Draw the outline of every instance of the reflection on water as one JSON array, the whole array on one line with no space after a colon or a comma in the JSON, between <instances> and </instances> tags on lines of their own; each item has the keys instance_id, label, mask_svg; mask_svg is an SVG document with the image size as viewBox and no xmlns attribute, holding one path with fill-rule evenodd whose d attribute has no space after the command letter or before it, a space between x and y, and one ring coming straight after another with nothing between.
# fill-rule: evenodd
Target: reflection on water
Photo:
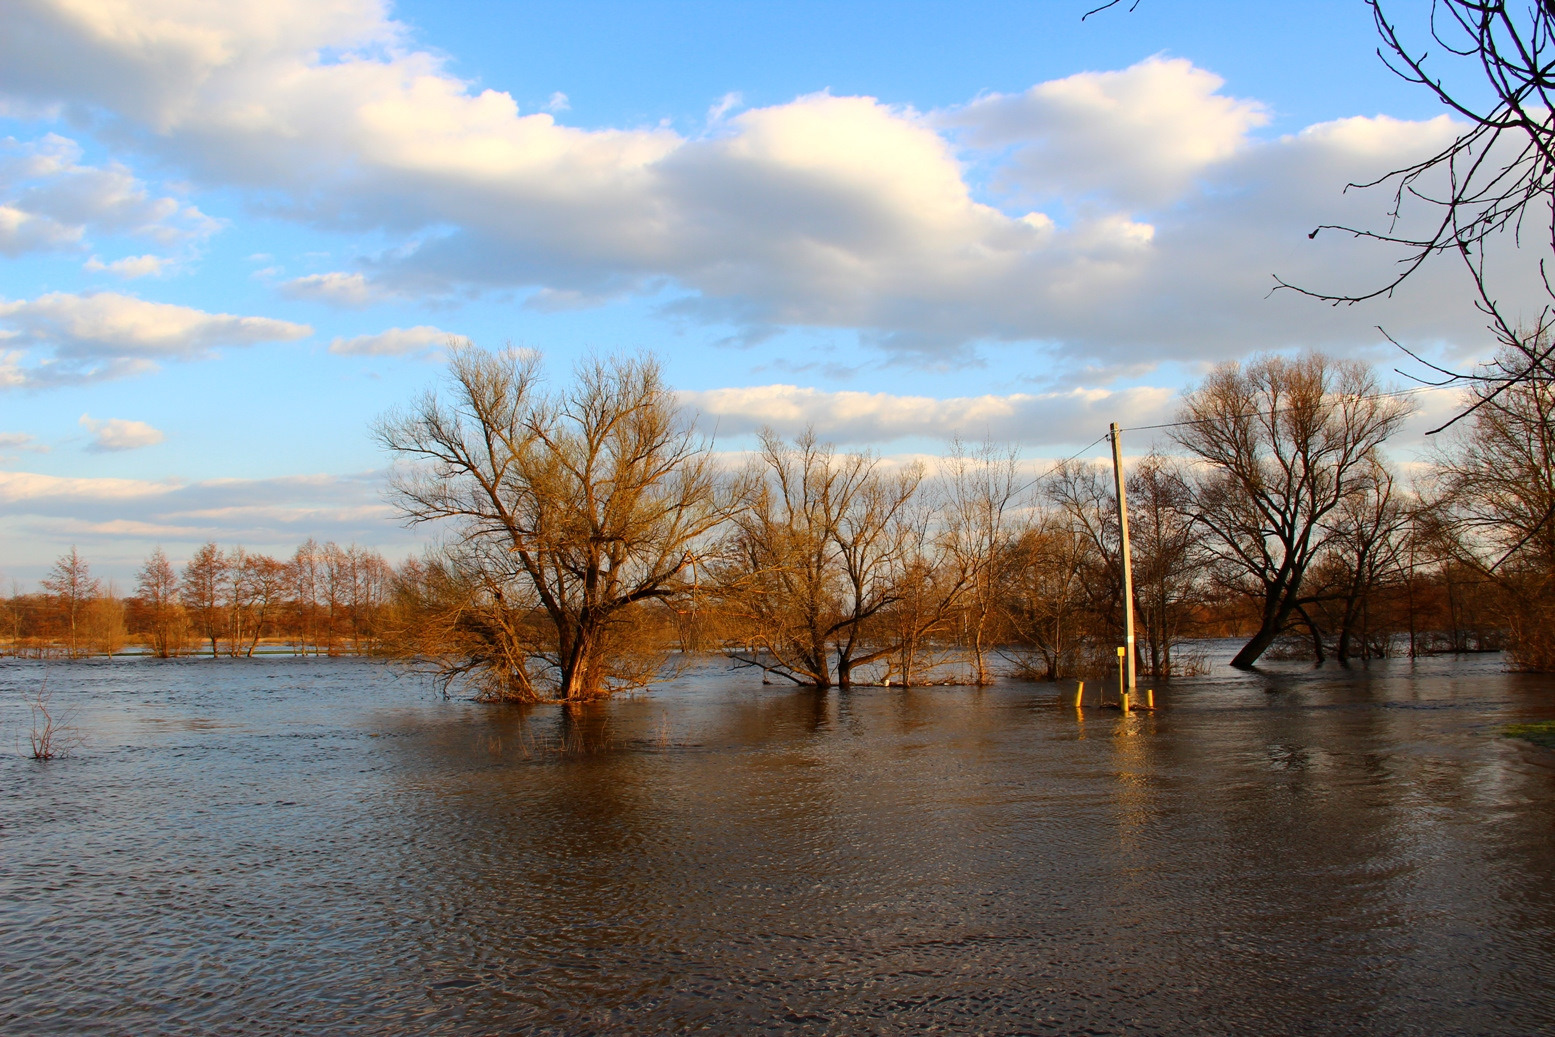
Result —
<instances>
[{"instance_id":1,"label":"reflection on water","mask_svg":"<svg viewBox=\"0 0 1555 1037\"><path fill-rule=\"evenodd\" d=\"M52 667L47 678L85 741L75 758L40 764L13 753L0 764L0 1033L271 1033L888 1032L1527 1034L1555 1030L1554 753L1497 736L1506 722L1555 717L1549 680L1508 675L1490 658L1387 665L1365 672L1291 670L1190 680L1159 696L1155 715L1083 712L1053 686L834 692L776 689L712 666L651 694L574 711L443 702L417 682L353 660L123 661ZM0 737L25 744L23 692L43 676L39 666L8 661L0 671Z\"/></svg>"}]
</instances>

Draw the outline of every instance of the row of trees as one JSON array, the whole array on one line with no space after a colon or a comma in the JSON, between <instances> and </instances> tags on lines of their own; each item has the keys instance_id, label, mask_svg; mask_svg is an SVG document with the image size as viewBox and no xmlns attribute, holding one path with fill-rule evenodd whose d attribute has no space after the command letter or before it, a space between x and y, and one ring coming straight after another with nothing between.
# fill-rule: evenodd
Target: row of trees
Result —
<instances>
[{"instance_id":1,"label":"row of trees","mask_svg":"<svg viewBox=\"0 0 1555 1037\"><path fill-rule=\"evenodd\" d=\"M311 652L379 652L421 662L491 698L583 698L653 681L676 653L716 650L775 679L818 687L987 681L1001 669L1050 680L1111 669L1122 630L1121 546L1110 470L1074 460L1027 480L1013 451L957 444L936 470L833 449L810 433L791 440L767 432L742 469L719 468L649 359L595 361L563 392L544 390L533 354L454 350L450 396L429 395L378 427L383 442L401 457L394 494L410 521L440 523L444 544L393 571L376 552L307 542L288 561L207 543L178 571L159 549L141 567L134 596L122 601L96 583L74 549L53 568L40 595L13 596L7 607L12 645L77 655L140 636L158 656L197 650L245 656L268 638ZM1383 392L1366 367L1311 355L1221 366L1188 396L1169 434L1175 452L1147 454L1128 473L1140 671L1158 680L1200 666L1191 639L1232 633L1247 638L1234 663L1247 667L1269 652L1325 660L1507 647L1516 666L1555 669L1550 593L1555 575L1555 383L1543 378L1486 390L1470 417L1407 486L1380 449L1408 415L1408 394Z\"/></svg>"},{"instance_id":2,"label":"row of trees","mask_svg":"<svg viewBox=\"0 0 1555 1037\"><path fill-rule=\"evenodd\" d=\"M394 493L410 522L437 522L450 534L445 547L401 571L383 650L435 662L447 679L470 679L487 697L578 699L644 683L660 672L668 650L714 648L773 677L822 688L863 683L985 682L1001 660L1034 677L1080 675L1110 664L1123 625L1118 528L1109 472L1073 461L1026 483L1012 451L957 447L937 472L834 449L808 434L791 441L768 432L742 471L719 471L650 359L594 361L561 393L542 389L534 354L455 349L449 397L430 395L379 425L380 440L401 458ZM1549 541L1548 379L1497 390L1410 490L1381 450L1409 414L1408 393L1385 393L1365 366L1310 355L1220 366L1186 400L1170 435L1176 454L1149 454L1129 474L1141 670L1161 678L1195 666L1186 638L1234 631L1248 637L1234 663L1249 667L1270 650L1343 661L1390 653L1494 647L1506 638L1519 665L1547 667L1540 603L1555 561Z\"/></svg>"},{"instance_id":3,"label":"row of trees","mask_svg":"<svg viewBox=\"0 0 1555 1037\"><path fill-rule=\"evenodd\" d=\"M4 604L8 640L14 654L79 656L114 653L136 639L155 655L165 658L198 651L235 656L251 656L262 641L285 641L296 653L333 654L373 650L392 594L393 571L379 553L354 546L320 545L310 539L285 560L235 547L225 551L208 542L179 570L158 547L139 568L134 595L122 599L114 587L92 577L89 565L74 547L58 560L41 583L43 593L27 595L15 591Z\"/></svg>"}]
</instances>

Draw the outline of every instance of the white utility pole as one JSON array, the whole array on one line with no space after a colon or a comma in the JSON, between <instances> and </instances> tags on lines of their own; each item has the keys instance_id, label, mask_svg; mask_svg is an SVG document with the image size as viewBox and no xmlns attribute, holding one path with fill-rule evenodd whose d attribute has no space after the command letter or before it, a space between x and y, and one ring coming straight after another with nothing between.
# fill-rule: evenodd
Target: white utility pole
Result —
<instances>
[{"instance_id":1,"label":"white utility pole","mask_svg":"<svg viewBox=\"0 0 1555 1037\"><path fill-rule=\"evenodd\" d=\"M1126 660L1126 685L1128 693L1136 689L1136 666L1134 620L1134 600L1132 580L1129 531L1125 487L1125 479L1121 457L1120 427L1115 421L1109 425L1114 467L1116 494L1120 532Z\"/></svg>"}]
</instances>

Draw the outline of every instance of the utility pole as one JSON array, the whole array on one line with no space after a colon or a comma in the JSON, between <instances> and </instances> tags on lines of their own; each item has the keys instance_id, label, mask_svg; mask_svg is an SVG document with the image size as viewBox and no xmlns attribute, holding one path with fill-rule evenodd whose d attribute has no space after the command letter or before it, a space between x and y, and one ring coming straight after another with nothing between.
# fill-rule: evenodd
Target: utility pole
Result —
<instances>
[{"instance_id":1,"label":"utility pole","mask_svg":"<svg viewBox=\"0 0 1555 1037\"><path fill-rule=\"evenodd\" d=\"M1128 693L1136 689L1136 665L1134 619L1134 600L1131 565L1129 529L1125 489L1125 479L1121 457L1121 430L1117 423L1112 422L1110 429L1120 534L1126 659L1126 686Z\"/></svg>"}]
</instances>

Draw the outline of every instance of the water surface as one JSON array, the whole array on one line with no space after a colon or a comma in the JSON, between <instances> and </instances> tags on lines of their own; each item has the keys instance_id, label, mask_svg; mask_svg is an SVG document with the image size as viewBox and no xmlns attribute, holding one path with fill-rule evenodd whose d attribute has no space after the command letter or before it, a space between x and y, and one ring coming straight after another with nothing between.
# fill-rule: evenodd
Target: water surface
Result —
<instances>
[{"instance_id":1,"label":"water surface","mask_svg":"<svg viewBox=\"0 0 1555 1037\"><path fill-rule=\"evenodd\" d=\"M440 700L424 683L355 659L117 660L50 667L7 659L0 673L0 1032L15 1034L727 1033L1524 1034L1555 1031L1554 753L1498 734L1510 722L1555 718L1552 680L1505 674L1490 656L1375 665L1367 672L1288 670L1190 680L1158 695L1159 712L1132 718L1066 706L1053 685L812 693L710 665L649 694L575 712ZM45 678L82 743L70 759L26 760L26 693Z\"/></svg>"}]
</instances>

